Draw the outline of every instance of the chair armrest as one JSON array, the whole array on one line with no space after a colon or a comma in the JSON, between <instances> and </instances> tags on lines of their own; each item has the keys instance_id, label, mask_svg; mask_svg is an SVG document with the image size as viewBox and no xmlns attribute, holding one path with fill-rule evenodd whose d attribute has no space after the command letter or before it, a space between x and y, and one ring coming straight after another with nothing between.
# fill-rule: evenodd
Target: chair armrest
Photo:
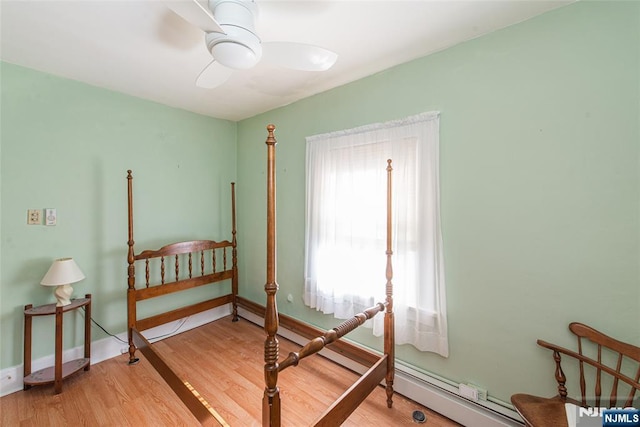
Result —
<instances>
[{"instance_id":1,"label":"chair armrest","mask_svg":"<svg viewBox=\"0 0 640 427\"><path fill-rule=\"evenodd\" d=\"M559 353L569 356L588 364L609 374L625 382L636 389L640 389L640 384L632 379L597 361L573 351L557 345L538 339L537 344L553 351Z\"/></svg>"}]
</instances>

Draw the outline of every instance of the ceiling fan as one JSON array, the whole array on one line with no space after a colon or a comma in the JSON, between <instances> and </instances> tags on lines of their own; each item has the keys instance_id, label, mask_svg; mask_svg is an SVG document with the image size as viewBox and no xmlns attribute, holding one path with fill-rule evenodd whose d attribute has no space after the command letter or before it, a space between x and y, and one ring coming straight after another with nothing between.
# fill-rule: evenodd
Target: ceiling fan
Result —
<instances>
[{"instance_id":1,"label":"ceiling fan","mask_svg":"<svg viewBox=\"0 0 640 427\"><path fill-rule=\"evenodd\" d=\"M188 22L204 31L207 49L211 54L213 59L200 73L196 79L196 85L203 88L213 88L222 84L232 75L233 71L252 68L263 58L286 68L304 71L326 71L337 61L337 54L321 47L293 42L262 42L255 30L255 19L258 13L258 8L254 0L184 0L180 1L166 2L169 8Z\"/></svg>"}]
</instances>

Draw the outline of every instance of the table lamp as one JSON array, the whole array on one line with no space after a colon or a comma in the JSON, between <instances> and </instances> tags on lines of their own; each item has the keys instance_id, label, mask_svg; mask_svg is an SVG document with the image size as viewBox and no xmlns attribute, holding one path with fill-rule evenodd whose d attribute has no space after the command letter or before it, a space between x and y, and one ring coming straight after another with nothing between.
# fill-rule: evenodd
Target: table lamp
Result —
<instances>
[{"instance_id":1,"label":"table lamp","mask_svg":"<svg viewBox=\"0 0 640 427\"><path fill-rule=\"evenodd\" d=\"M57 300L57 306L65 306L71 303L70 298L73 291L71 284L84 279L84 275L72 258L62 258L54 261L42 280L40 285L47 286L55 286L54 293Z\"/></svg>"}]
</instances>

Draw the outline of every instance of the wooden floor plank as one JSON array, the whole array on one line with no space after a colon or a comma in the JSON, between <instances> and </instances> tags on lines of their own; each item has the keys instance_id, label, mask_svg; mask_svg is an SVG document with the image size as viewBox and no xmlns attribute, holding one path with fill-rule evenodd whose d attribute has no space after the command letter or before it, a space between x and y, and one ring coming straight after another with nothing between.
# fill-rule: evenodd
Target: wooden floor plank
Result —
<instances>
[{"instance_id":1,"label":"wooden floor plank","mask_svg":"<svg viewBox=\"0 0 640 427\"><path fill-rule=\"evenodd\" d=\"M93 365L90 371L79 373L65 380L62 394L54 395L53 386L39 386L0 398L0 426L57 426L80 425L103 426L197 426L198 422L141 354L138 365L129 366L127 354ZM261 401L264 388L263 365L264 330L248 321L231 322L228 317L155 343L154 347L180 378L187 382L232 426L261 426ZM279 374L283 413L283 426L308 426L339 396L357 379L358 375L320 356L316 355L302 361L299 366L287 369ZM422 410L427 416L426 427L450 427L458 424L399 395L395 395L393 409L387 408L384 387L377 387L365 401L345 422L342 426L415 425L411 417L413 410ZM280 337L280 355L297 350L301 347Z\"/></svg>"}]
</instances>

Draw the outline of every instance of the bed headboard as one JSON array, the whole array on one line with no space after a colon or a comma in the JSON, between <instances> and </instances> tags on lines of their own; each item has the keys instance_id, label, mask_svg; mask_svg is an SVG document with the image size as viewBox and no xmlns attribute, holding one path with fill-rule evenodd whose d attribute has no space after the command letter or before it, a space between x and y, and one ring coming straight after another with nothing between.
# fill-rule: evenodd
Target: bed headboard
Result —
<instances>
[{"instance_id":1,"label":"bed headboard","mask_svg":"<svg viewBox=\"0 0 640 427\"><path fill-rule=\"evenodd\" d=\"M133 175L131 170L127 171L128 190L128 275L127 304L130 363L137 362L132 334L134 329L140 331L189 316L203 311L231 303L233 317L233 321L237 321L237 307L236 303L238 288L235 193L235 184L231 182L231 199L232 221L231 240L216 241L212 240L195 240L170 243L158 249L146 249L136 254L134 247L133 196ZM138 302L222 281L231 281L230 293L142 319L138 319L137 306ZM144 278L137 287L136 281L136 272L141 277L144 270Z\"/></svg>"}]
</instances>

